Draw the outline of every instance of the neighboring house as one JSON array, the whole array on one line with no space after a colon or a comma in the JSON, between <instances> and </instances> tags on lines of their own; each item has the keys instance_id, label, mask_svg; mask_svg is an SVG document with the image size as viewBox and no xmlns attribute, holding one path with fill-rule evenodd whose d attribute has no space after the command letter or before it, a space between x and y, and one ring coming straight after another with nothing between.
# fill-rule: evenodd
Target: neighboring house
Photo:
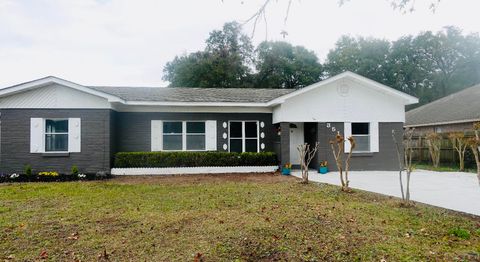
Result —
<instances>
[{"instance_id":1,"label":"neighboring house","mask_svg":"<svg viewBox=\"0 0 480 262\"><path fill-rule=\"evenodd\" d=\"M479 84L442 98L409 111L406 114L406 120L405 127L414 127L417 134L424 134L430 132L445 133L459 131L473 131L473 123L480 121L480 84Z\"/></svg>"},{"instance_id":2,"label":"neighboring house","mask_svg":"<svg viewBox=\"0 0 480 262\"><path fill-rule=\"evenodd\" d=\"M362 170L392 170L398 168L391 132L395 130L401 135L405 118L405 105L418 103L416 98L350 72L346 72L298 90L274 89L116 87L84 86L51 76L0 90L1 136L0 172L21 172L28 163L36 170L53 170L68 173L72 165L77 165L82 172L92 172L111 169L114 152L129 151L202 151L247 152L275 151L283 165L288 162L299 165L297 146L302 143L319 141L321 146L312 166L316 167L321 160L329 160L330 168L335 169L333 158L329 142L338 133L347 136L353 135L358 140L351 169Z\"/></svg>"}]
</instances>

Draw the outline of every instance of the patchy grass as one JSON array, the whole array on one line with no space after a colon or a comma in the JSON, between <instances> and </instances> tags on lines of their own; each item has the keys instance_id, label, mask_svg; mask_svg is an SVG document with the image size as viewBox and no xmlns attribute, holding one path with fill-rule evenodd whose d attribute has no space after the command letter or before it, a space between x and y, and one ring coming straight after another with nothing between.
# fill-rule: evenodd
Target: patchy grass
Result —
<instances>
[{"instance_id":1,"label":"patchy grass","mask_svg":"<svg viewBox=\"0 0 480 262\"><path fill-rule=\"evenodd\" d=\"M334 260L349 261L360 260L375 261L448 260L480 260L480 219L436 208L420 205L410 208L401 208L397 199L359 191L352 193L342 193L336 186L312 184L302 185L294 178L268 174L260 175L194 176L160 177L122 177L107 181L87 182L41 183L0 185L0 260L7 259L14 261L35 260L43 257L55 261L79 260L146 261L192 261L195 255L209 261L255 261L286 260L330 261ZM450 233L454 230L461 229L473 233L468 240Z\"/></svg>"},{"instance_id":2,"label":"patchy grass","mask_svg":"<svg viewBox=\"0 0 480 262\"><path fill-rule=\"evenodd\" d=\"M460 172L460 170L458 166L444 166L440 165L439 167L435 168L434 166L426 164L415 164L414 167L415 169L419 169L435 171L442 172ZM476 169L468 168L464 168L466 169L462 172L476 173Z\"/></svg>"},{"instance_id":3,"label":"patchy grass","mask_svg":"<svg viewBox=\"0 0 480 262\"><path fill-rule=\"evenodd\" d=\"M454 228L449 231L450 233L451 234L457 237L464 239L469 239L471 236L470 231L467 230L462 228Z\"/></svg>"}]
</instances>

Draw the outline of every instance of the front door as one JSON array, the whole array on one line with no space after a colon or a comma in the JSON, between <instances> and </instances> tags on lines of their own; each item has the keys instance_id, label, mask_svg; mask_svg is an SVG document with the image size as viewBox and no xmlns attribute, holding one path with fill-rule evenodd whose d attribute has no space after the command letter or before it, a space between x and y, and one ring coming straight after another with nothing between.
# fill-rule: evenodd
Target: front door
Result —
<instances>
[{"instance_id":1,"label":"front door","mask_svg":"<svg viewBox=\"0 0 480 262\"><path fill-rule=\"evenodd\" d=\"M304 124L302 123L291 123L290 126L290 163L294 165L300 165L299 153L297 149L297 147L305 142L304 137Z\"/></svg>"}]
</instances>

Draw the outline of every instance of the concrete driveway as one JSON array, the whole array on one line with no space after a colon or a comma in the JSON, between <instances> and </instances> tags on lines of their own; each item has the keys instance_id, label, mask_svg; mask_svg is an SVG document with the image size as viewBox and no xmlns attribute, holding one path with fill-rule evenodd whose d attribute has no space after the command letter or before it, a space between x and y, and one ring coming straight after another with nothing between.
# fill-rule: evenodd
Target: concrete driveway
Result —
<instances>
[{"instance_id":1,"label":"concrete driveway","mask_svg":"<svg viewBox=\"0 0 480 262\"><path fill-rule=\"evenodd\" d=\"M411 175L410 189L411 193L411 200L458 211L473 214L480 216L480 187L476 174L459 172L438 172L422 170L415 170ZM399 182L398 171L351 171L349 174L350 186L354 188L378 193L397 197L401 197ZM340 185L340 180L338 172L332 172L322 175L311 169L309 173L310 181L325 183L336 185ZM301 177L300 171L293 170L291 174L297 177Z\"/></svg>"}]
</instances>

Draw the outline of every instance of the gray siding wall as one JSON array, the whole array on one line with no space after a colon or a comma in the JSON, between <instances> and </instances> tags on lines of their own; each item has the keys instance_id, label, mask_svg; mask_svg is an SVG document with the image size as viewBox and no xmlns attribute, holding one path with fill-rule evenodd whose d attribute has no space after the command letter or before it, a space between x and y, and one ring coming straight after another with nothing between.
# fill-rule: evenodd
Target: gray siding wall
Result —
<instances>
[{"instance_id":1,"label":"gray siding wall","mask_svg":"<svg viewBox=\"0 0 480 262\"><path fill-rule=\"evenodd\" d=\"M264 151L274 151L273 144L274 136L276 135L274 127L272 124L272 114L268 113L173 113L153 112L149 113L143 112L116 112L116 149L118 152L125 151L151 151L151 120L217 120L217 151L225 151L222 146L225 142L228 146L228 136L226 140L222 137L224 132L228 134L228 128L223 128L223 122L227 122L233 120L254 120L263 121L265 124L264 128L260 128L260 132L265 132L265 138L259 140L266 145Z\"/></svg>"},{"instance_id":2,"label":"gray siding wall","mask_svg":"<svg viewBox=\"0 0 480 262\"><path fill-rule=\"evenodd\" d=\"M280 125L281 134L280 137L280 155L279 157L281 165L282 166L290 162L290 123L286 122L281 122Z\"/></svg>"},{"instance_id":3,"label":"gray siding wall","mask_svg":"<svg viewBox=\"0 0 480 262\"><path fill-rule=\"evenodd\" d=\"M81 172L93 172L110 169L113 151L110 137L113 132L111 124L111 120L115 113L110 110L104 109L31 109L0 109L1 117L1 134L0 171L5 172L23 172L25 165L30 164L35 172L46 171L55 171L65 173L69 173L72 165L77 165ZM57 157L49 156L39 153L30 153L30 118L67 118L74 117L81 118L81 153L71 153L67 156Z\"/></svg>"},{"instance_id":4,"label":"gray siding wall","mask_svg":"<svg viewBox=\"0 0 480 262\"><path fill-rule=\"evenodd\" d=\"M379 125L379 152L375 153L369 153L353 154L350 162L351 170L398 170L399 164L395 145L392 136L392 130L395 130L398 141L401 141L401 137L403 133L403 123L389 123L381 122ZM318 123L318 140L320 143L320 148L317 155L317 160L314 167L318 169L319 162L326 160L328 161L328 166L330 170L337 170L337 169L329 141L334 139L337 131L343 134L344 124L342 123L330 123L331 127L327 128L326 123ZM332 132L332 127L335 127L336 131ZM347 154L344 154L343 160L346 159Z\"/></svg>"},{"instance_id":5,"label":"gray siding wall","mask_svg":"<svg viewBox=\"0 0 480 262\"><path fill-rule=\"evenodd\" d=\"M279 157L283 165L289 161L289 123L281 123L281 136L279 137L272 122L272 115L268 113L169 113L119 112L103 109L1 109L0 172L23 172L25 165L30 164L35 172L44 171L56 171L68 174L72 165L77 165L81 172L93 172L111 169L114 152L127 151L151 151L151 120L217 120L217 151L223 151L223 144L228 144L228 139L223 139L223 133L228 133L228 128L223 128L223 122L234 120L252 120L263 121L266 125L259 131L265 133L265 138L260 138L260 143L264 143L266 147L263 151L280 151ZM81 137L81 153L71 153L67 156L56 157L30 153L30 121L31 117L48 118L59 118L80 117L82 122ZM379 123L379 153L355 154L351 162L351 170L398 170L398 165L396 152L390 131L395 130L399 140L403 131L403 123ZM320 143L320 148L311 166L317 168L320 161L327 160L331 170L337 170L329 142L337 132L343 133L343 123L331 123L331 127L327 128L325 123L316 123L317 139ZM313 143L313 137L306 136L307 141ZM282 147L275 150L274 141ZM333 126L337 131L332 131Z\"/></svg>"}]
</instances>

